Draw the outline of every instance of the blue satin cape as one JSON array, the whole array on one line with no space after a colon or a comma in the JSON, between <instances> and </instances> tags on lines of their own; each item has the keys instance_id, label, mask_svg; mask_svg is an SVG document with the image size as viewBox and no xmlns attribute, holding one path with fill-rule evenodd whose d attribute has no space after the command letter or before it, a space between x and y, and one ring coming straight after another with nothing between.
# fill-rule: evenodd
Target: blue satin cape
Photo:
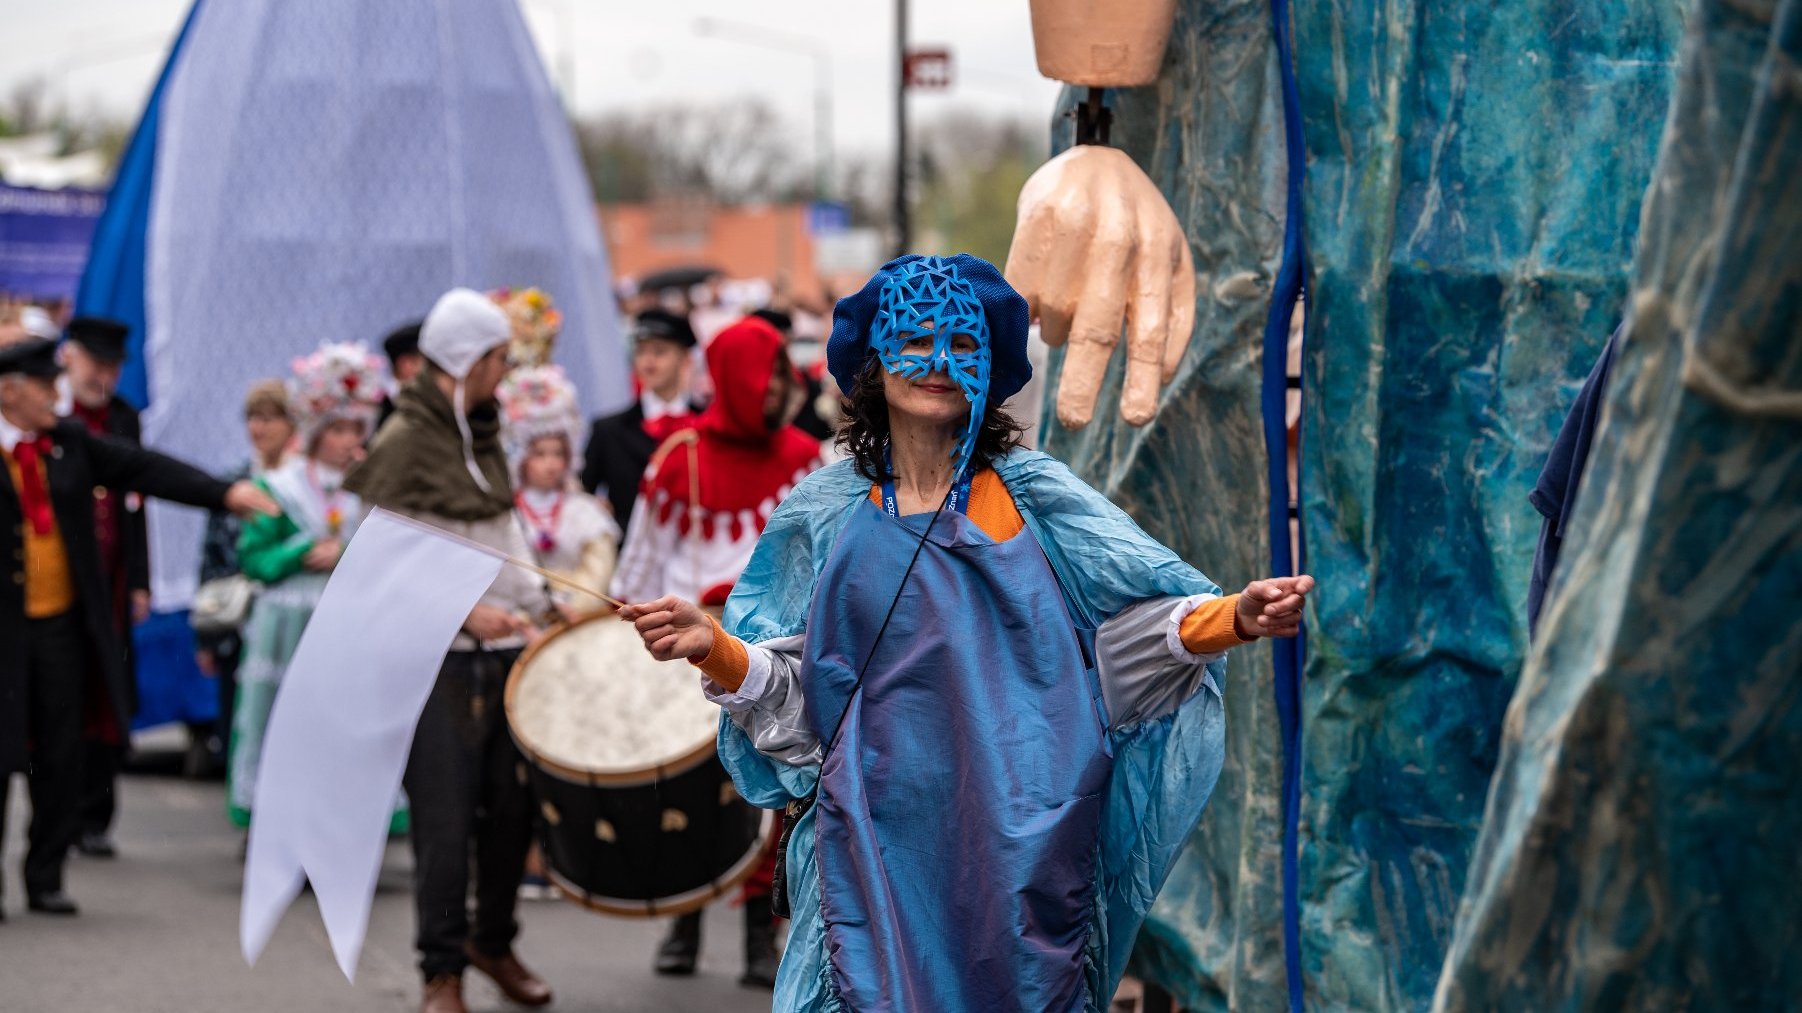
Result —
<instances>
[{"instance_id":1,"label":"blue satin cape","mask_svg":"<svg viewBox=\"0 0 1802 1013\"><path fill-rule=\"evenodd\" d=\"M1114 755L1101 786L1092 858L1068 858L1091 882L1077 891L1090 911L1080 947L1081 1010L1105 1011L1144 916L1206 804L1224 758L1224 722L1220 698L1204 690L1167 716L1123 728L1098 723L1105 736L1099 744ZM1161 596L1218 593L1216 586L1138 528L1125 514L1045 454L1016 450L994 464L1024 518L1029 535L1002 544L1042 553L1062 597L1067 631L1091 631L1134 602ZM808 632L818 587L846 527L867 506L870 485L845 461L809 475L776 510L726 607L725 628L751 643ZM833 972L835 958L823 908L844 912L842 897L881 888L881 876L837 871L845 855L830 841L822 854L816 840L820 806L798 822L788 849L790 902L794 915L772 1006L778 1011L832 1011L849 1009ZM813 790L821 775L817 765L794 766L760 754L729 716L722 715L719 752L741 793L754 804L774 809ZM921 802L938 804L936 824L913 827L912 834L954 833L954 798L922 784ZM1067 791L1094 773L1087 763L1071 759ZM989 629L982 636L1033 639L1035 631ZM832 890L822 891L822 856L834 869ZM920 1005L893 1007L949 1009L936 994ZM1092 678L1070 679L1096 702ZM885 609L894 589L871 588ZM1224 685L1224 662L1213 663L1213 682ZM846 539L853 565L862 539ZM943 926L948 937L969 930L964 926ZM834 796L833 774L828 773L826 798ZM840 884L846 876L864 878L854 886ZM858 574L879 572L873 559ZM846 594L842 580L828 597ZM949 981L970 977L961 967Z\"/></svg>"}]
</instances>

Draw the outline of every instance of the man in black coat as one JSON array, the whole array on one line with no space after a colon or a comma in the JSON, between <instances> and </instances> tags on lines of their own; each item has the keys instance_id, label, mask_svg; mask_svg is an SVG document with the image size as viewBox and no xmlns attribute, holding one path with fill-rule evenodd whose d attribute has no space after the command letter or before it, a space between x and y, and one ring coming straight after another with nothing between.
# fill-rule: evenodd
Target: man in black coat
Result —
<instances>
[{"instance_id":1,"label":"man in black coat","mask_svg":"<svg viewBox=\"0 0 1802 1013\"><path fill-rule=\"evenodd\" d=\"M89 671L96 671L107 688L114 722L127 728L128 676L113 617L114 593L101 564L95 533L94 488L155 496L203 508L276 514L277 504L249 482L228 485L187 464L109 436L91 434L81 422L57 419L55 343L35 338L0 349L0 456L5 477L0 484L0 558L8 571L0 585L0 745L0 820L5 815L5 775L29 769L32 816L24 877L31 910L73 915L78 908L63 890L63 860L80 831L83 712Z\"/></svg>"},{"instance_id":2,"label":"man in black coat","mask_svg":"<svg viewBox=\"0 0 1802 1013\"><path fill-rule=\"evenodd\" d=\"M94 490L95 537L101 567L113 591L113 619L128 678L128 697L118 708L108 706L106 686L96 678L90 678L85 729L81 830L76 846L82 854L109 859L116 853L109 834L115 811L115 786L128 741L128 729L108 719L111 712L118 709L129 715L137 712L136 658L132 648L132 625L149 617L150 597L147 526L140 496L98 486ZM86 315L69 321L60 353L64 370L58 413L84 424L90 433L109 435L141 445L139 412L116 394L130 329L119 321Z\"/></svg>"},{"instance_id":3,"label":"man in black coat","mask_svg":"<svg viewBox=\"0 0 1802 1013\"><path fill-rule=\"evenodd\" d=\"M595 420L587 443L582 478L584 487L597 496L605 496L622 531L627 530L643 474L658 446L677 430L692 424L695 408L687 395L687 369L691 353L698 341L687 318L658 308L639 312L632 329L633 371L641 393L637 401L621 412Z\"/></svg>"}]
</instances>

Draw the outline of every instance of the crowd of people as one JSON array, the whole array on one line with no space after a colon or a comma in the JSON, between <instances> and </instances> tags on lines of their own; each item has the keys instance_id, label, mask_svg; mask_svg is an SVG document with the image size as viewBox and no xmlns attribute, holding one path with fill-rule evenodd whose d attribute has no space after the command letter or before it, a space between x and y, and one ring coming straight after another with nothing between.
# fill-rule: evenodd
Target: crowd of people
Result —
<instances>
[{"instance_id":1,"label":"crowd of people","mask_svg":"<svg viewBox=\"0 0 1802 1013\"><path fill-rule=\"evenodd\" d=\"M1308 578L1263 581L1227 597L1049 458L1018 448L1021 428L1001 406L1028 378L1026 305L990 264L966 256L897 260L837 308L825 377L796 368L786 314L758 309L702 338L687 314L649 305L629 320L634 402L605 418L583 419L575 386L550 359L562 321L543 291L453 289L371 351L363 342L327 342L245 393L246 462L222 480L134 444L137 418L115 392L126 329L94 318L0 348L0 438L13 488L14 581L0 588L0 619L27 649L0 663L0 770L29 769L33 818L25 877L31 910L76 914L60 875L68 848L109 855L110 785L131 719L130 620L146 608L142 495L212 508L193 611L199 667L218 680L221 722L212 740L225 768L229 819L251 824L264 731L290 661L338 561L371 508L390 510L533 565L503 568L452 641L418 724L389 829L411 839L423 1011L462 1011L462 976L474 966L518 1004L545 1005L552 990L514 954L519 897L546 868L533 843L540 814L505 716L504 685L528 645L618 599L654 657L692 661L724 714L721 757L741 794L784 817L743 886L745 985L777 989L786 1008L821 1008L831 994L908 996L923 986L969 1010L1031 995L1050 1008L1119 977L1118 961L1086 952L1090 920L1136 925L1152 892L1105 904L1127 879L1166 864L1205 803L1218 763L1180 764L1193 789L1121 802L1165 847L1152 854L1099 852L1107 771L1114 762L1160 763L1169 727L1148 744L1144 728L1188 722L1192 749L1219 751L1220 708L1209 664L1256 635L1292 635ZM653 958L660 974L693 974L701 945L699 912L676 916ZM1013 930L974 939L944 929L941 906L949 897ZM790 879L785 863L800 852L826 879ZM849 720L873 697L900 709ZM792 907L796 928L779 958L780 923ZM933 848L951 822L960 825L957 848ZM962 787L949 798L919 786L939 779ZM883 645L897 617L908 633ZM1067 763L1045 764L1052 743Z\"/></svg>"},{"instance_id":2,"label":"crowd of people","mask_svg":"<svg viewBox=\"0 0 1802 1013\"><path fill-rule=\"evenodd\" d=\"M786 315L767 308L723 329L704 348L687 313L652 304L631 316L629 332L635 399L620 412L585 420L574 384L549 360L562 322L549 296L535 289L447 293L423 319L392 329L375 355L363 342L325 342L279 377L254 382L243 398L247 459L220 483L143 451L193 488L160 491L172 499L221 509L226 487L266 505L262 511L214 509L203 540L193 617L198 668L218 683L218 726L193 728L197 746L224 771L230 822L249 827L263 736L282 678L334 567L369 508L380 505L533 561L568 581L554 584L511 570L483 598L453 645L421 723L390 831L411 834L417 861L420 951L429 1008L455 1009L461 974L473 962L520 1002L547 1002L550 992L511 955L515 902L528 868L543 869L532 843L534 805L513 773L520 760L505 727L499 692L522 647L547 629L600 607L576 586L643 597L678 591L722 602L777 498L824 458L821 441L788 423L803 411L822 428L809 383L787 358ZM90 527L111 636L92 657L52 629L7 693L21 717L53 682L69 699L51 720L19 730L12 769L23 769L29 739L34 821L27 881L31 909L75 914L78 906L61 888L60 855L70 847L109 857L112 789L132 712L131 622L148 612L148 559L139 482L96 475L87 518L68 517L71 544ZM33 306L0 358L9 392L48 383L58 396L55 412L92 432L137 441L137 413L116 393L128 330L114 321L79 317L61 329ZM773 985L779 935L768 895L772 852L744 892L746 985ZM678 917L653 960L660 974L693 974L699 954L699 913ZM42 562L32 542L14 585L42 591ZM670 508L698 472L706 518ZM93 619L70 604L68 628ZM454 899L474 891L473 917ZM23 612L39 627L37 595ZM61 434L64 422L30 428ZM690 538L696 518L709 535ZM67 672L91 673L73 687ZM641 489L654 506L639 512Z\"/></svg>"}]
</instances>

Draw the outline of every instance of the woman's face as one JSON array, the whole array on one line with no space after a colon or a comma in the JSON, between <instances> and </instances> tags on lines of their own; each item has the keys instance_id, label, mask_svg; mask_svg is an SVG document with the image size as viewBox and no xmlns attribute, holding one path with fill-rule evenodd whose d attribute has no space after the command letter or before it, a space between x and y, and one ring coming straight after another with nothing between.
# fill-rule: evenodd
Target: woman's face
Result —
<instances>
[{"instance_id":1,"label":"woman's face","mask_svg":"<svg viewBox=\"0 0 1802 1013\"><path fill-rule=\"evenodd\" d=\"M908 379L892 372L884 371L883 377L885 397L891 414L891 425L897 416L921 423L955 429L969 418L971 404L955 381L944 370L936 370L917 379ZM929 335L915 338L902 347L904 354L926 355L932 353L933 341ZM958 335L952 341L953 353L966 354L976 350L977 342L972 336Z\"/></svg>"},{"instance_id":2,"label":"woman's face","mask_svg":"<svg viewBox=\"0 0 1802 1013\"><path fill-rule=\"evenodd\" d=\"M563 488L568 476L570 461L564 438L556 436L545 436L533 440L521 465L521 478L524 485L529 488L548 491Z\"/></svg>"},{"instance_id":3,"label":"woman's face","mask_svg":"<svg viewBox=\"0 0 1802 1013\"><path fill-rule=\"evenodd\" d=\"M294 427L285 416L264 412L247 415L246 424L249 439L258 457L265 461L273 461L281 455L294 436Z\"/></svg>"},{"instance_id":4,"label":"woman's face","mask_svg":"<svg viewBox=\"0 0 1802 1013\"><path fill-rule=\"evenodd\" d=\"M341 419L328 424L315 438L312 456L320 463L339 470L347 468L362 455L364 436L364 425L359 421Z\"/></svg>"}]
</instances>

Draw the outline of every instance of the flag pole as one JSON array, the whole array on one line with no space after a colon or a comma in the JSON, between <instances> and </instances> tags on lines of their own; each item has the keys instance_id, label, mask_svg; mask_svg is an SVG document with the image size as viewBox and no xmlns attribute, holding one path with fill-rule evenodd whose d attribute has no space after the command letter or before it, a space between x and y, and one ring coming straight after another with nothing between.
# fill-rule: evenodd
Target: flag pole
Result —
<instances>
[{"instance_id":1,"label":"flag pole","mask_svg":"<svg viewBox=\"0 0 1802 1013\"><path fill-rule=\"evenodd\" d=\"M504 553L490 546L474 541L454 532L397 512L377 507L371 511L383 513L397 521L500 559L504 562L532 572L548 580L600 600L617 608L624 607L626 603L562 576L537 565Z\"/></svg>"},{"instance_id":2,"label":"flag pole","mask_svg":"<svg viewBox=\"0 0 1802 1013\"><path fill-rule=\"evenodd\" d=\"M530 571L548 580L570 589L596 598L617 608L624 607L626 603L557 574L547 569L511 556L504 556L505 562Z\"/></svg>"}]
</instances>

